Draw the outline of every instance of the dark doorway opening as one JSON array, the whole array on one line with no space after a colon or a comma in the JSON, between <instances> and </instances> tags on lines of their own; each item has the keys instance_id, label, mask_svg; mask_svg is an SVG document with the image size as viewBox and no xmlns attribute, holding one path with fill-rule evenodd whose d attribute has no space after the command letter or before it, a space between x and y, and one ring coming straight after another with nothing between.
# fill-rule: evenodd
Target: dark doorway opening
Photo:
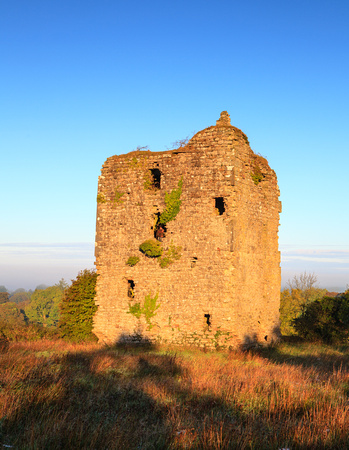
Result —
<instances>
[{"instance_id":1,"label":"dark doorway opening","mask_svg":"<svg viewBox=\"0 0 349 450\"><path fill-rule=\"evenodd\" d=\"M152 185L154 189L160 189L161 185L161 172L159 169L155 168L154 169L150 169L150 170L152 177Z\"/></svg>"},{"instance_id":2,"label":"dark doorway opening","mask_svg":"<svg viewBox=\"0 0 349 450\"><path fill-rule=\"evenodd\" d=\"M135 284L134 280L128 280L128 287L127 296L130 298L134 298L134 292Z\"/></svg>"},{"instance_id":3,"label":"dark doorway opening","mask_svg":"<svg viewBox=\"0 0 349 450\"><path fill-rule=\"evenodd\" d=\"M206 317L206 322L208 326L211 326L211 315L209 314L204 314L205 319Z\"/></svg>"},{"instance_id":4,"label":"dark doorway opening","mask_svg":"<svg viewBox=\"0 0 349 450\"><path fill-rule=\"evenodd\" d=\"M223 215L223 214L225 211L225 205L224 198L222 197L216 197L215 200L215 207L218 212L219 215Z\"/></svg>"}]
</instances>

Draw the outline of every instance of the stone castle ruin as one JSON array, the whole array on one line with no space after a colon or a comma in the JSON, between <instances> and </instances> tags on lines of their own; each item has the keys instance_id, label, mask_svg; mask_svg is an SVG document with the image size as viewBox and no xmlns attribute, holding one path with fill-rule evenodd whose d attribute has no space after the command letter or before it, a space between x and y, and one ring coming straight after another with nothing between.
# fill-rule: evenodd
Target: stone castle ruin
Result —
<instances>
[{"instance_id":1,"label":"stone castle ruin","mask_svg":"<svg viewBox=\"0 0 349 450\"><path fill-rule=\"evenodd\" d=\"M162 152L138 151L108 158L103 166L98 186L97 206L96 259L97 274L96 301L98 309L94 319L94 332L102 342L157 342L206 346L234 347L256 342L269 343L278 337L281 272L278 239L279 214L281 209L276 175L265 159L252 151L247 138L243 132L230 124L229 114L224 111L215 125L202 130L177 149Z\"/></svg>"}]
</instances>

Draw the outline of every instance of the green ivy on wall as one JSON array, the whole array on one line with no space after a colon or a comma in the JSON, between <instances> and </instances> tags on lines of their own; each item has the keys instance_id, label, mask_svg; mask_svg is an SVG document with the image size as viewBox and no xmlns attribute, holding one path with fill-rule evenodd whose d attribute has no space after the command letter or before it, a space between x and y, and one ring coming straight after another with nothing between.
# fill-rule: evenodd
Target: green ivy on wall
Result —
<instances>
[{"instance_id":1,"label":"green ivy on wall","mask_svg":"<svg viewBox=\"0 0 349 450\"><path fill-rule=\"evenodd\" d=\"M176 259L178 261L181 257L181 253L182 247L180 246L176 246L171 243L171 244L169 248L159 260L159 263L161 268L165 268L174 263Z\"/></svg>"},{"instance_id":2,"label":"green ivy on wall","mask_svg":"<svg viewBox=\"0 0 349 450\"><path fill-rule=\"evenodd\" d=\"M182 176L178 183L178 188L173 190L169 193L165 192L165 204L166 206L164 210L160 215L158 223L162 225L166 225L169 222L175 219L180 210L181 202L180 198L182 193L183 179Z\"/></svg>"},{"instance_id":3,"label":"green ivy on wall","mask_svg":"<svg viewBox=\"0 0 349 450\"><path fill-rule=\"evenodd\" d=\"M155 325L151 323L151 319L157 314L156 311L161 305L157 303L158 299L158 294L157 292L153 298L151 292L145 296L143 307L140 302L132 304L129 304L129 309L127 313L131 314L138 319L143 315L148 326L148 330L151 330Z\"/></svg>"}]
</instances>

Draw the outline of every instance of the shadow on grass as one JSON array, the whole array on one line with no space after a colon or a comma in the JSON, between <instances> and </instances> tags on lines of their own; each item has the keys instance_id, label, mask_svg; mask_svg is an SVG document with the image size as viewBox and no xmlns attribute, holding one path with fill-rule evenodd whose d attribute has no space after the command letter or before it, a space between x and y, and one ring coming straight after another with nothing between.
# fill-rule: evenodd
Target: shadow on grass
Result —
<instances>
[{"instance_id":1,"label":"shadow on grass","mask_svg":"<svg viewBox=\"0 0 349 450\"><path fill-rule=\"evenodd\" d=\"M333 346L316 343L310 343L296 337L287 337L282 339L280 343L267 347L261 347L251 348L246 351L256 354L276 364L286 364L299 367L316 369L319 373L319 375L326 376L332 375L334 371L340 370L349 371L349 347L344 345L340 346Z\"/></svg>"},{"instance_id":2,"label":"shadow on grass","mask_svg":"<svg viewBox=\"0 0 349 450\"><path fill-rule=\"evenodd\" d=\"M292 448L301 448L293 436L293 430L297 421L301 422L306 411L296 411L295 416L288 410L265 414L260 410L252 408L248 411L235 395L228 396L218 395L191 387L192 381L185 365L175 353L159 354L150 346L118 346L81 351L39 358L37 365L16 381L11 388L18 397L17 404L2 422L2 434L1 443L22 449L158 449L181 448L256 448L263 449L287 447ZM279 363L286 362L286 356L275 348L260 350L260 355ZM344 442L340 439L330 448L343 448ZM293 363L303 364L301 358ZM208 371L208 367L203 367L203 371Z\"/></svg>"}]
</instances>

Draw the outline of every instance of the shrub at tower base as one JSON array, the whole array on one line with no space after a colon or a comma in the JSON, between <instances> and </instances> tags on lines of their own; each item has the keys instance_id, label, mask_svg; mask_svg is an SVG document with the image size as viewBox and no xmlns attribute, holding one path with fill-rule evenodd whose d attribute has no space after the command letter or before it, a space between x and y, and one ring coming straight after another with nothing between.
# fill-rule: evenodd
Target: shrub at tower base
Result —
<instances>
[{"instance_id":1,"label":"shrub at tower base","mask_svg":"<svg viewBox=\"0 0 349 450\"><path fill-rule=\"evenodd\" d=\"M85 269L78 274L76 280L73 280L72 284L65 292L63 300L61 304L61 309L59 327L62 337L71 341L78 341L97 340L92 331L93 316L97 309L95 302L95 288L97 277L95 270L89 270Z\"/></svg>"},{"instance_id":2,"label":"shrub at tower base","mask_svg":"<svg viewBox=\"0 0 349 450\"><path fill-rule=\"evenodd\" d=\"M333 344L348 343L349 335L349 290L343 294L334 298L326 296L319 300L317 300L304 307L301 315L297 318L293 320L293 325L298 335L308 340L323 342L327 344Z\"/></svg>"}]
</instances>

